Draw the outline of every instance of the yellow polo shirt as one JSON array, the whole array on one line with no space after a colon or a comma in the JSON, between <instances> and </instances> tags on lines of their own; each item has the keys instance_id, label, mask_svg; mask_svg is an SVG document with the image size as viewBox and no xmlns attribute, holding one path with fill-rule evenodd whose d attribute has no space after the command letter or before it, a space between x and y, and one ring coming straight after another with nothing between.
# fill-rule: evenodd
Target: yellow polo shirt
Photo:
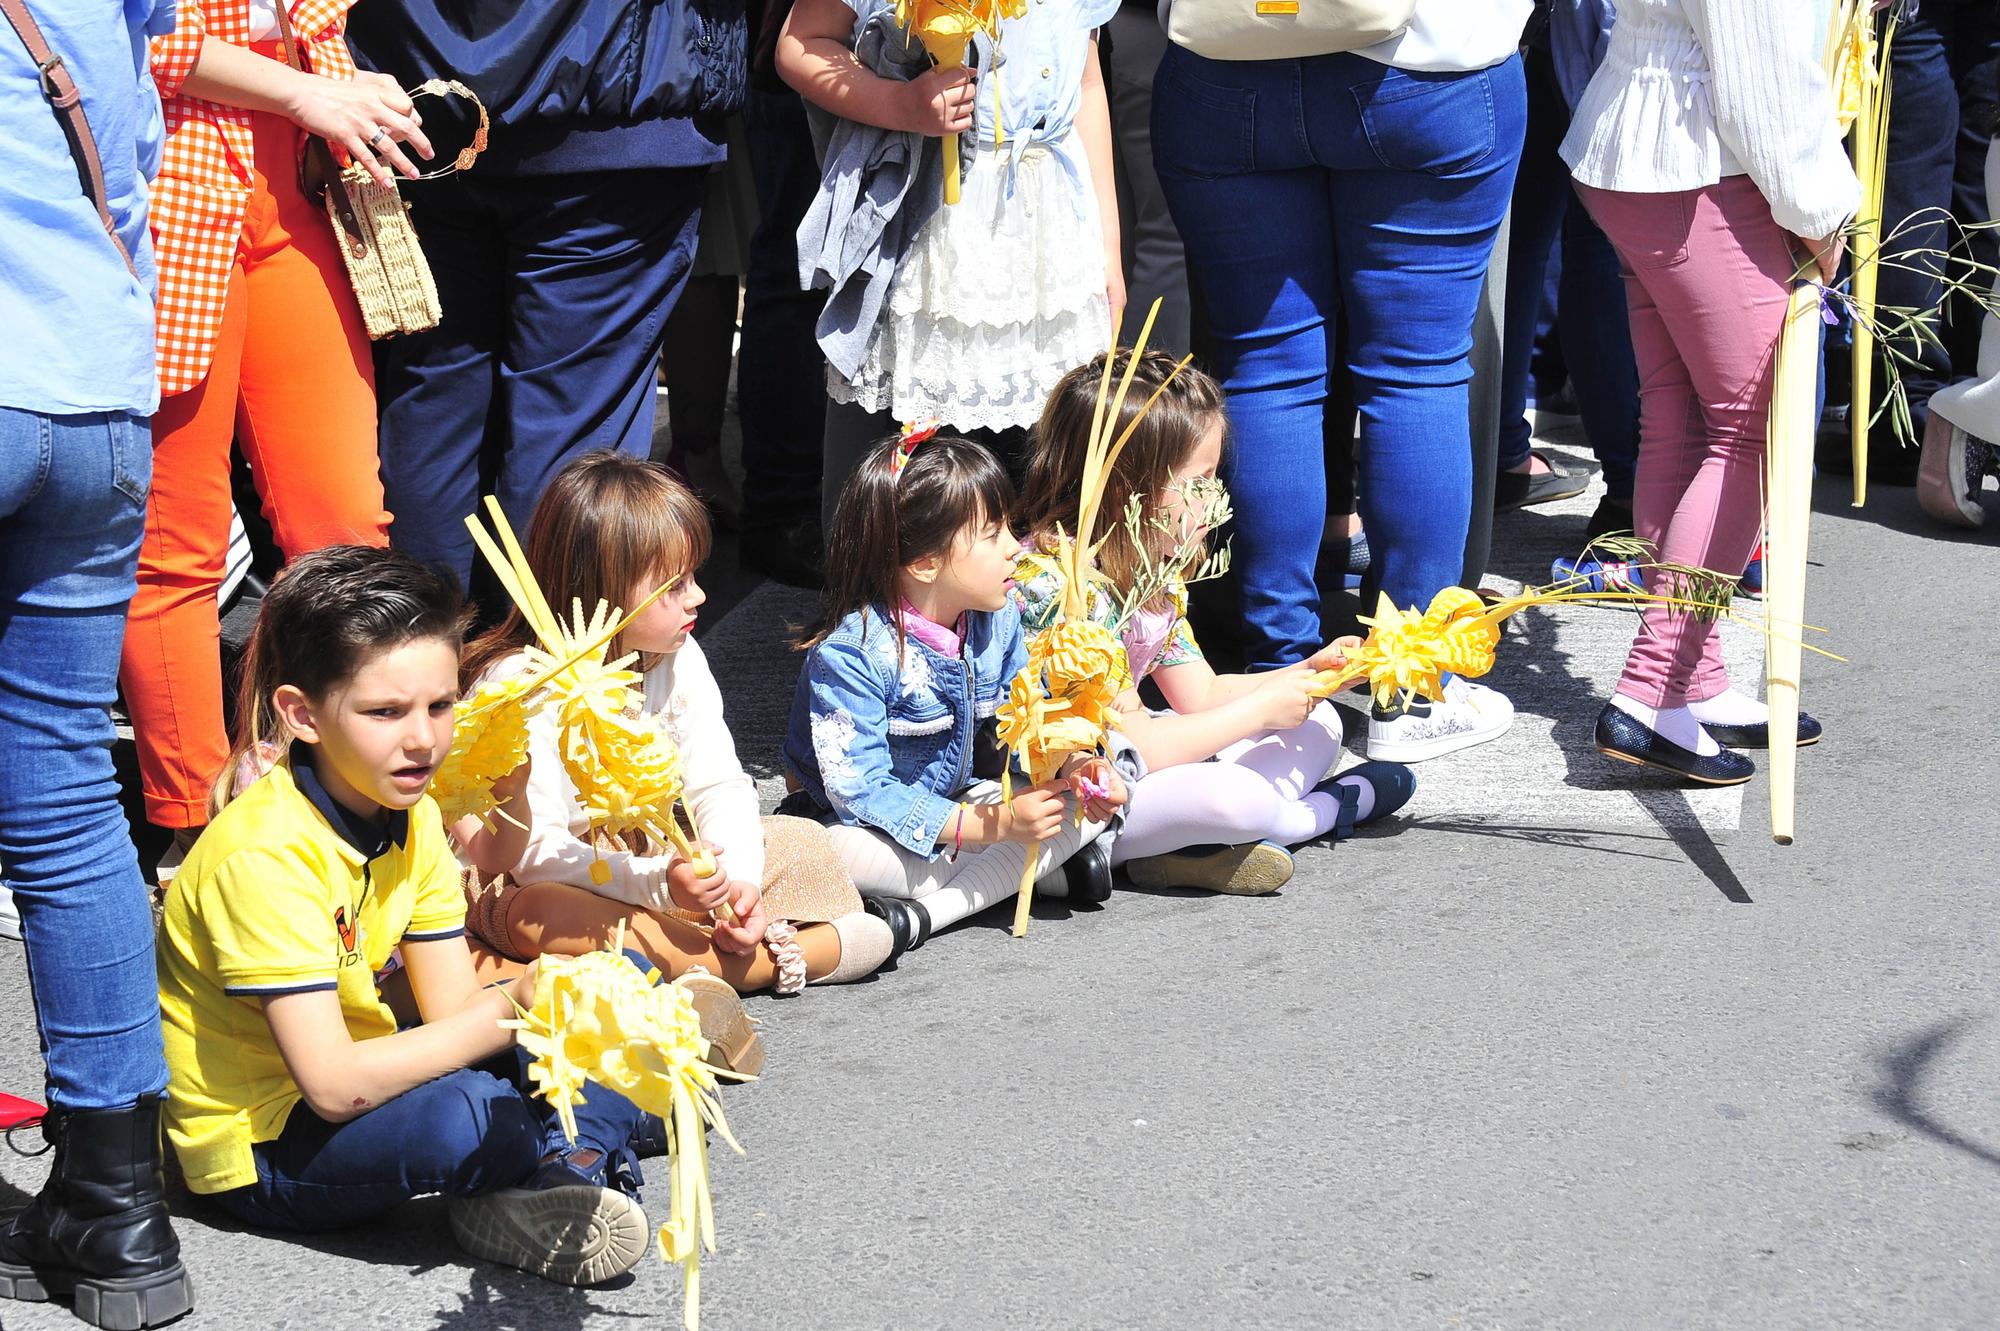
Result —
<instances>
[{"instance_id":1,"label":"yellow polo shirt","mask_svg":"<svg viewBox=\"0 0 2000 1331\"><path fill-rule=\"evenodd\" d=\"M465 911L459 872L436 805L428 796L409 812L389 812L379 822L359 818L330 798L296 745L291 767L279 764L230 804L203 833L170 883L157 945L164 1037L170 1077L165 1125L190 1188L198 1194L224 1191L256 1182L252 1144L275 1139L302 1096L284 1064L261 1006L268 996L321 990L337 992L348 1031L356 1041L392 1034L397 1022L378 994L377 983L400 943L462 935Z\"/></svg>"}]
</instances>

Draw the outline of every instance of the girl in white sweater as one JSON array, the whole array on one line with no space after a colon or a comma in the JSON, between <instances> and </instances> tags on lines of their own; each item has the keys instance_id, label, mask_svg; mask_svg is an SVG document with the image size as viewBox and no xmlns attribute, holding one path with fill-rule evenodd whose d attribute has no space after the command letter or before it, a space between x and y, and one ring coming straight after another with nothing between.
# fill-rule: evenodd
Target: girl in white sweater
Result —
<instances>
[{"instance_id":1,"label":"girl in white sweater","mask_svg":"<svg viewBox=\"0 0 2000 1331\"><path fill-rule=\"evenodd\" d=\"M1586 89L1562 149L1586 206L1622 256L1641 387L1641 441L1635 490L1635 528L1660 562L1723 571L1743 569L1758 536L1773 357L1796 269L1807 260L1829 281L1839 265L1843 224L1858 205L1858 184L1841 146L1821 62L1829 7L1814 0L1621 0L1604 63ZM1736 749L1767 744L1766 706L1730 686L1713 620L1655 607L1647 609L1616 692L1598 719L1596 739L1603 753L1710 784L1740 784L1756 770ZM1801 716L1800 743L1818 739L1819 723Z\"/></svg>"},{"instance_id":2,"label":"girl in white sweater","mask_svg":"<svg viewBox=\"0 0 2000 1331\"><path fill-rule=\"evenodd\" d=\"M620 843L591 833L576 790L561 764L557 716L547 709L532 721L529 764L511 782L506 808L520 820L461 838L470 873L468 931L486 950L484 971L499 974L544 952L575 954L602 946L624 921L628 939L670 977L701 966L743 992L849 981L870 973L889 956L889 928L866 913L822 826L799 818L761 818L755 786L738 761L714 677L691 633L705 596L694 575L708 552L711 532L701 502L662 468L617 453L587 454L560 472L536 508L525 543L528 563L553 606L635 605L664 582L678 580L611 644L610 659L636 650L643 677L643 715L661 725L682 756L687 808L721 868L706 879L669 847ZM468 685L524 670L530 633L518 611L467 649L463 673Z\"/></svg>"}]
</instances>

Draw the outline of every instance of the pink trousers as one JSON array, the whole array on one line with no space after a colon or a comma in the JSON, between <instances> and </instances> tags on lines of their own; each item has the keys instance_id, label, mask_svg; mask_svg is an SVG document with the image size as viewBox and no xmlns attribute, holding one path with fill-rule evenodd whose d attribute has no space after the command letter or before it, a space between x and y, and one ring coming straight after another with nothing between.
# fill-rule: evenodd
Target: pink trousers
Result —
<instances>
[{"instance_id":1,"label":"pink trousers","mask_svg":"<svg viewBox=\"0 0 2000 1331\"><path fill-rule=\"evenodd\" d=\"M1767 421L1775 348L1787 307L1794 264L1788 234L1774 221L1767 201L1747 176L1733 176L1710 188L1666 194L1633 194L1576 186L1587 208L1617 250L1624 273L1641 394L1640 445L1634 500L1636 534L1655 549L1658 560L1740 576L1759 538ZM1648 706L1667 708L1713 697L1730 687L1715 625L1682 611L1655 606L1646 609L1617 691Z\"/></svg>"}]
</instances>

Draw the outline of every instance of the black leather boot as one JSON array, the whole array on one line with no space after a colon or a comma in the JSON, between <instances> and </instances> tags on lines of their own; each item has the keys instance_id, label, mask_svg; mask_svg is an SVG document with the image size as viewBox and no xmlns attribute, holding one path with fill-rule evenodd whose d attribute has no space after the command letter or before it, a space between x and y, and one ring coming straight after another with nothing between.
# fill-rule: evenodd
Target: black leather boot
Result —
<instances>
[{"instance_id":1,"label":"black leather boot","mask_svg":"<svg viewBox=\"0 0 2000 1331\"><path fill-rule=\"evenodd\" d=\"M53 1151L53 1169L37 1198L0 1228L0 1298L34 1302L68 1298L79 1318L106 1331L143 1331L183 1315L192 1309L192 1289L165 1206L159 1096L148 1096L131 1108L81 1111L49 1109L41 1128Z\"/></svg>"}]
</instances>

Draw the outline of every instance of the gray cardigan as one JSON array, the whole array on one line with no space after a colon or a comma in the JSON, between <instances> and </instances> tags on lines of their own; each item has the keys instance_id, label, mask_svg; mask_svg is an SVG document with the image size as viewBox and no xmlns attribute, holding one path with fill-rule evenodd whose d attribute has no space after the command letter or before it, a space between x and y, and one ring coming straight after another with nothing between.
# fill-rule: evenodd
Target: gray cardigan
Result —
<instances>
[{"instance_id":1,"label":"gray cardigan","mask_svg":"<svg viewBox=\"0 0 2000 1331\"><path fill-rule=\"evenodd\" d=\"M801 287L831 289L816 330L818 341L832 368L851 380L862 363L896 268L942 199L942 153L926 135L884 129L840 118L808 104L809 119L822 166L821 186L797 234ZM928 54L895 23L892 11L868 19L856 38L855 53L864 67L883 77L907 82L932 68Z\"/></svg>"}]
</instances>

